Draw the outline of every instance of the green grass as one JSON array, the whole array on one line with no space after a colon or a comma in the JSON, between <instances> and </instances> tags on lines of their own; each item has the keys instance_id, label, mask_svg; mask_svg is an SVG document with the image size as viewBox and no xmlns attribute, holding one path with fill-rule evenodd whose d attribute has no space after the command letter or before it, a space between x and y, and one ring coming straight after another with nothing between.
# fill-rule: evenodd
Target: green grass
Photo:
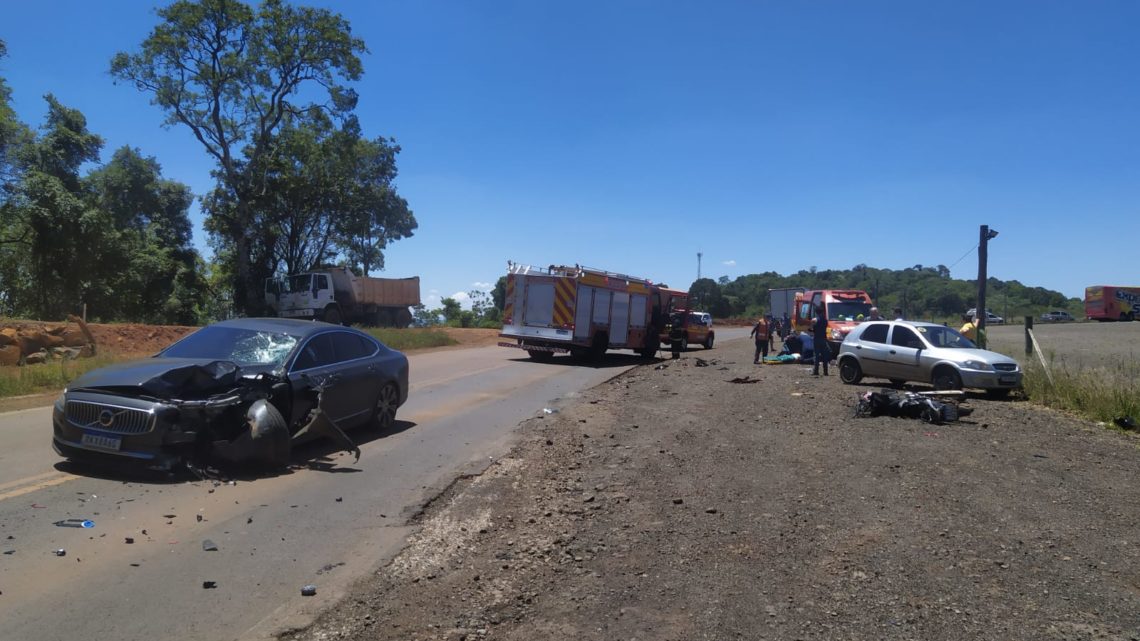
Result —
<instances>
[{"instance_id":1,"label":"green grass","mask_svg":"<svg viewBox=\"0 0 1140 641\"><path fill-rule=\"evenodd\" d=\"M1025 355L1021 335L1015 339L1008 336L991 342L988 348L1011 356L1020 362L1023 368L1023 393L1030 402L1071 413L1112 426L1114 418L1130 416L1140 420L1140 363L1131 351L1096 359L1091 362L1079 357L1058 357L1048 344L1042 344L1043 356L1052 377L1051 381L1037 355Z\"/></svg>"},{"instance_id":2,"label":"green grass","mask_svg":"<svg viewBox=\"0 0 1140 641\"><path fill-rule=\"evenodd\" d=\"M57 361L20 367L8 367L0 368L0 398L59 391L66 387L69 383L85 372L114 363L117 359L111 356L101 355L93 358Z\"/></svg>"},{"instance_id":3,"label":"green grass","mask_svg":"<svg viewBox=\"0 0 1140 641\"><path fill-rule=\"evenodd\" d=\"M1042 365L1035 359L1027 364L1023 381L1024 392L1031 401L1046 406L1075 413L1090 419L1111 424L1115 418L1126 416L1140 418L1140 365L1132 361L1122 360L1093 368L1077 367L1071 368L1064 363L1048 362L1052 380L1047 376Z\"/></svg>"},{"instance_id":4,"label":"green grass","mask_svg":"<svg viewBox=\"0 0 1140 641\"><path fill-rule=\"evenodd\" d=\"M407 350L445 346L458 344L458 342L439 329L427 328L364 328L359 328L373 336L391 348L403 351Z\"/></svg>"}]
</instances>

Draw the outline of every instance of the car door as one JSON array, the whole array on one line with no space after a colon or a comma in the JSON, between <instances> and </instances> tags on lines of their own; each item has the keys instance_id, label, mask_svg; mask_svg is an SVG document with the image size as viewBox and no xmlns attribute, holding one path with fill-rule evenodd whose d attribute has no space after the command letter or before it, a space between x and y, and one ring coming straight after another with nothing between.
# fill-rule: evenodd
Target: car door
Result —
<instances>
[{"instance_id":1,"label":"car door","mask_svg":"<svg viewBox=\"0 0 1140 641\"><path fill-rule=\"evenodd\" d=\"M371 418L379 391L381 382L378 368L372 357L378 349L376 345L366 338L354 332L346 331L339 331L332 334L337 360L337 370L341 389L339 397L345 405L341 420L346 427L362 424Z\"/></svg>"},{"instance_id":2,"label":"car door","mask_svg":"<svg viewBox=\"0 0 1140 641\"><path fill-rule=\"evenodd\" d=\"M890 347L887 342L889 323L866 323L862 326L858 339L852 342L852 349L856 355L861 368L865 376L876 377L888 377L890 365L887 357Z\"/></svg>"},{"instance_id":3,"label":"car door","mask_svg":"<svg viewBox=\"0 0 1140 641\"><path fill-rule=\"evenodd\" d=\"M886 358L887 377L914 381L927 379L921 372L921 351L925 348L925 344L915 331L911 327L904 325L894 325L891 330Z\"/></svg>"},{"instance_id":4,"label":"car door","mask_svg":"<svg viewBox=\"0 0 1140 641\"><path fill-rule=\"evenodd\" d=\"M290 378L294 399L293 422L302 421L315 400L310 390L317 386L323 386L322 407L329 417L343 427L360 422L370 410L375 400L375 393L367 394L363 392L369 381L368 361L359 357L359 345L355 350L347 349L345 336L356 336L350 332L334 331L320 333L309 338L302 345L290 371Z\"/></svg>"}]
</instances>

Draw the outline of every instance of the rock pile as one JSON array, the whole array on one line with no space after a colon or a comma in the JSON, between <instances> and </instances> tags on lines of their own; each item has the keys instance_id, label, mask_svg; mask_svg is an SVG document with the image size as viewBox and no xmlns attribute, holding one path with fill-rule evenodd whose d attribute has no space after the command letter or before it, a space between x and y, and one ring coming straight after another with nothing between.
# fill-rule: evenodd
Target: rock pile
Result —
<instances>
[{"instance_id":1,"label":"rock pile","mask_svg":"<svg viewBox=\"0 0 1140 641\"><path fill-rule=\"evenodd\" d=\"M17 322L0 326L0 366L13 366L40 363L57 359L68 359L94 356L96 349L96 343L94 337L84 321L77 316L69 316L66 323Z\"/></svg>"}]
</instances>

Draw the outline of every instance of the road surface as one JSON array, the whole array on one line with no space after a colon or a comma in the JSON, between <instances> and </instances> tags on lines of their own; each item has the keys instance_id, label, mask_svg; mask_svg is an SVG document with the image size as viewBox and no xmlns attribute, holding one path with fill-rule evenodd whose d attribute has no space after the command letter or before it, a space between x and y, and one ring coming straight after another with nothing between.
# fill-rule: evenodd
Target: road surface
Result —
<instances>
[{"instance_id":1,"label":"road surface","mask_svg":"<svg viewBox=\"0 0 1140 641\"><path fill-rule=\"evenodd\" d=\"M544 364L529 361L521 350L487 347L412 355L410 397L390 433L353 432L364 452L359 462L321 442L295 452L297 466L286 474L231 484L206 481L167 483L100 475L60 460L50 448L50 407L0 414L0 542L0 614L4 638L32 641L55 639L262 639L303 622L341 596L353 580L378 569L400 548L422 505L459 476L480 470L509 447L517 424L643 361L629 352L613 352L597 367L573 365L567 357ZM91 519L96 525L89 529L54 526L62 519ZM717 339L744 336L748 329L725 329ZM301 597L301 587L316 584L317 596Z\"/></svg>"}]
</instances>

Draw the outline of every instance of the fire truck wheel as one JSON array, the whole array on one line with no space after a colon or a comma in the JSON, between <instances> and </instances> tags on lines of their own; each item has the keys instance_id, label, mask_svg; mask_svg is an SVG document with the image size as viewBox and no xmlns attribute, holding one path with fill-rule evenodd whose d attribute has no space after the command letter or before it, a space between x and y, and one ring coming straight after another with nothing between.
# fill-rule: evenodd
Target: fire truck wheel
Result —
<instances>
[{"instance_id":1,"label":"fire truck wheel","mask_svg":"<svg viewBox=\"0 0 1140 641\"><path fill-rule=\"evenodd\" d=\"M600 332L595 334L593 341L592 341L588 356L593 361L601 360L607 350L608 344L608 335Z\"/></svg>"},{"instance_id":2,"label":"fire truck wheel","mask_svg":"<svg viewBox=\"0 0 1140 641\"><path fill-rule=\"evenodd\" d=\"M547 362L552 360L554 356L553 352L542 350L527 350L528 355L532 360L540 362Z\"/></svg>"}]
</instances>

